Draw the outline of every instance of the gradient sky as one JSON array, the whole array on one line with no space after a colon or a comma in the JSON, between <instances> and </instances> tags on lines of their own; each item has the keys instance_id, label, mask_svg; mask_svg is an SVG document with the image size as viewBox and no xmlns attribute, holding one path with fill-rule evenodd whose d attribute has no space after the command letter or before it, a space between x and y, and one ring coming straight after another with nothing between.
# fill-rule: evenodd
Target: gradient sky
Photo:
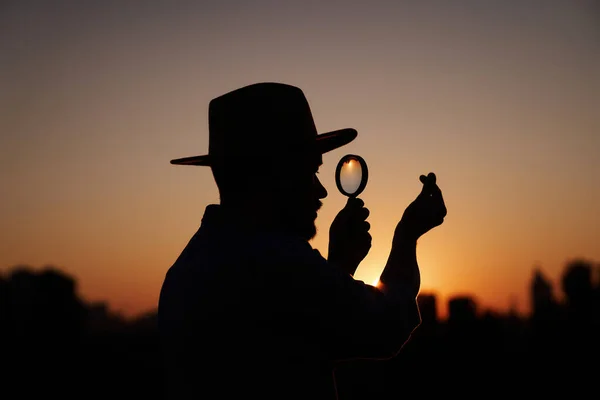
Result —
<instances>
[{"instance_id":1,"label":"gradient sky","mask_svg":"<svg viewBox=\"0 0 600 400\"><path fill-rule=\"evenodd\" d=\"M325 155L320 177L329 192L317 222L319 233L312 244L326 256L328 227L346 200L336 189L333 175L337 161L348 152L362 155L368 164L370 181L361 197L371 211L373 246L356 275L370 284L378 277L389 252L393 230L403 211L420 189L419 174L435 171L449 210L445 224L421 238L418 249L423 291L438 292L444 314L447 297L461 293L473 294L480 306L505 310L513 300L521 311L529 310L528 286L536 264L556 283L566 262L576 256L600 262L600 8L597 1L309 1L15 1L0 2L0 175L2 191L0 214L0 270L20 264L41 267L50 263L78 277L80 295L89 300L109 300L114 310L130 315L155 308L164 275L199 225L205 206L219 199L209 168L169 165L171 158L203 154L208 150L207 102L228 91L258 81L277 81L300 86L308 97L318 129L323 132L344 127L356 127L360 136L349 145Z\"/></svg>"}]
</instances>

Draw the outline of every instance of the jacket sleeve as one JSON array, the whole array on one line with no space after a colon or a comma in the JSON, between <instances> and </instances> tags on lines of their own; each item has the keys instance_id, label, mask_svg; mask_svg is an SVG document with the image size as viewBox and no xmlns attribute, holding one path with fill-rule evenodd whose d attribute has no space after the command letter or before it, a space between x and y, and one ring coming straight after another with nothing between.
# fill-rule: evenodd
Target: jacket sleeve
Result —
<instances>
[{"instance_id":1,"label":"jacket sleeve","mask_svg":"<svg viewBox=\"0 0 600 400\"><path fill-rule=\"evenodd\" d=\"M416 298L401 286L387 287L385 293L376 287L355 279L323 258L317 250L312 249L308 243L299 241L278 244L272 272L278 277L279 290L276 298L288 305L309 325L307 334L312 335L322 348L328 352L331 359L338 361L362 358L369 359L386 359L394 357L408 340L421 321Z\"/></svg>"}]
</instances>

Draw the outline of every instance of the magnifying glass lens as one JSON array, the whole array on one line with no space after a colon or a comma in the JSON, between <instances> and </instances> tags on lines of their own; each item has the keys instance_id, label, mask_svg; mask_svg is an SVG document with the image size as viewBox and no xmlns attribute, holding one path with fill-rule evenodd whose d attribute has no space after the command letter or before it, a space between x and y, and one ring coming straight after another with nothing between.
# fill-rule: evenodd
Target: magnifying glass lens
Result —
<instances>
[{"instance_id":1,"label":"magnifying glass lens","mask_svg":"<svg viewBox=\"0 0 600 400\"><path fill-rule=\"evenodd\" d=\"M349 197L356 197L365 189L368 178L368 171L366 163L362 157L350 154L345 156L340 160L336 169L336 184L341 193Z\"/></svg>"}]
</instances>

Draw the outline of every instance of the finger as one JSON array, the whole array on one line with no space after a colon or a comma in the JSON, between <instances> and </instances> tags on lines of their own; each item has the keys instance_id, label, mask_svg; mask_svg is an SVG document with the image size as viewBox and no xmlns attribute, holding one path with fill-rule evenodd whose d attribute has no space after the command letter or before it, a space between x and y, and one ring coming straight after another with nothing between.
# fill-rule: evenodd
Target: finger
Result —
<instances>
[{"instance_id":1,"label":"finger","mask_svg":"<svg viewBox=\"0 0 600 400\"><path fill-rule=\"evenodd\" d=\"M431 184L432 186L431 180L429 176L421 175L419 178L423 185L420 193L419 196L422 197L430 196L431 194Z\"/></svg>"},{"instance_id":2,"label":"finger","mask_svg":"<svg viewBox=\"0 0 600 400\"><path fill-rule=\"evenodd\" d=\"M356 238L360 239L356 242L359 243L366 244L369 248L372 244L372 237L370 233L366 232L362 235L359 237Z\"/></svg>"},{"instance_id":3,"label":"finger","mask_svg":"<svg viewBox=\"0 0 600 400\"><path fill-rule=\"evenodd\" d=\"M419 179L423 184L428 183L436 183L437 178L435 174L436 173L430 172L427 176L424 175L420 175Z\"/></svg>"},{"instance_id":4,"label":"finger","mask_svg":"<svg viewBox=\"0 0 600 400\"><path fill-rule=\"evenodd\" d=\"M367 244L367 249L370 249L372 246L372 238L370 234L369 234L365 240Z\"/></svg>"},{"instance_id":5,"label":"finger","mask_svg":"<svg viewBox=\"0 0 600 400\"><path fill-rule=\"evenodd\" d=\"M432 210L434 210L436 220L438 218L442 220L447 216L447 210L444 199L442 195L441 190L436 186L435 190L429 198L431 205Z\"/></svg>"},{"instance_id":6,"label":"finger","mask_svg":"<svg viewBox=\"0 0 600 400\"><path fill-rule=\"evenodd\" d=\"M369 217L370 213L370 211L368 208L362 207L364 208L359 209L357 214L360 219L365 220Z\"/></svg>"},{"instance_id":7,"label":"finger","mask_svg":"<svg viewBox=\"0 0 600 400\"><path fill-rule=\"evenodd\" d=\"M436 219L434 222L433 220L432 227L437 227L443 224L444 220L445 219L441 218L440 219Z\"/></svg>"},{"instance_id":8,"label":"finger","mask_svg":"<svg viewBox=\"0 0 600 400\"><path fill-rule=\"evenodd\" d=\"M362 226L362 230L366 232L368 232L369 231L371 226L369 222L368 221L364 221L361 225Z\"/></svg>"},{"instance_id":9,"label":"finger","mask_svg":"<svg viewBox=\"0 0 600 400\"><path fill-rule=\"evenodd\" d=\"M361 199L349 197L347 200L346 204L342 210L338 213L339 216L345 218L350 218L361 208L364 203Z\"/></svg>"},{"instance_id":10,"label":"finger","mask_svg":"<svg viewBox=\"0 0 600 400\"><path fill-rule=\"evenodd\" d=\"M423 183L422 194L431 197L439 193L441 196L441 192L439 188L436 183L437 179L435 173L431 172L425 177L422 174L420 178Z\"/></svg>"},{"instance_id":11,"label":"finger","mask_svg":"<svg viewBox=\"0 0 600 400\"><path fill-rule=\"evenodd\" d=\"M436 202L433 208L432 209L432 220L437 222L436 226L441 224L444 220L444 219L447 215L447 209L444 203L443 198L439 197L441 198L438 200L433 200Z\"/></svg>"},{"instance_id":12,"label":"finger","mask_svg":"<svg viewBox=\"0 0 600 400\"><path fill-rule=\"evenodd\" d=\"M364 202L362 199L358 198L349 197L347 202L347 206L351 208L359 208L364 206Z\"/></svg>"},{"instance_id":13,"label":"finger","mask_svg":"<svg viewBox=\"0 0 600 400\"><path fill-rule=\"evenodd\" d=\"M442 199L442 194L441 190L437 184L430 184L428 187L429 192L430 196L431 196L437 199Z\"/></svg>"},{"instance_id":14,"label":"finger","mask_svg":"<svg viewBox=\"0 0 600 400\"><path fill-rule=\"evenodd\" d=\"M361 208L356 210L352 209L347 210L345 214L346 221L350 223L353 228L352 229L360 230L363 226L363 224L369 215L369 210L365 208Z\"/></svg>"},{"instance_id":15,"label":"finger","mask_svg":"<svg viewBox=\"0 0 600 400\"><path fill-rule=\"evenodd\" d=\"M430 172L427 177L427 179L430 183L435 184L436 184L436 178L437 180L435 173L431 172Z\"/></svg>"},{"instance_id":16,"label":"finger","mask_svg":"<svg viewBox=\"0 0 600 400\"><path fill-rule=\"evenodd\" d=\"M442 192L438 185L436 184L432 184L429 188L430 192L430 196L433 200L437 202L439 207L441 208L445 208L445 205Z\"/></svg>"},{"instance_id":17,"label":"finger","mask_svg":"<svg viewBox=\"0 0 600 400\"><path fill-rule=\"evenodd\" d=\"M442 198L442 203L440 209L440 215L442 219L443 220L447 215L447 209Z\"/></svg>"},{"instance_id":18,"label":"finger","mask_svg":"<svg viewBox=\"0 0 600 400\"><path fill-rule=\"evenodd\" d=\"M419 178L423 185L422 186L421 191L418 196L419 197L423 197L426 195L427 187L427 177L424 175L420 175L420 177Z\"/></svg>"},{"instance_id":19,"label":"finger","mask_svg":"<svg viewBox=\"0 0 600 400\"><path fill-rule=\"evenodd\" d=\"M364 207L364 201L358 198L349 198L349 199L345 208L345 213L349 213L348 214L350 218L365 219L369 216L370 212L367 208Z\"/></svg>"}]
</instances>

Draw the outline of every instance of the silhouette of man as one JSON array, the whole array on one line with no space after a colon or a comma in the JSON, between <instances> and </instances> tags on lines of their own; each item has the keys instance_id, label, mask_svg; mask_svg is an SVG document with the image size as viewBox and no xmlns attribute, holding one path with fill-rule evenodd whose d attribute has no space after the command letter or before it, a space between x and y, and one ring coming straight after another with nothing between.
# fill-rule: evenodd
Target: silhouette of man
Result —
<instances>
[{"instance_id":1,"label":"silhouette of man","mask_svg":"<svg viewBox=\"0 0 600 400\"><path fill-rule=\"evenodd\" d=\"M323 258L308 242L316 234L315 219L327 192L318 179L317 173L324 153L349 143L358 135L354 129L343 129L318 135L306 97L299 88L279 83L258 83L238 89L212 100L209 105L209 155L171 160L172 164L210 166L220 194L220 203L207 206L199 228L166 275L160 294L158 319L165 352L167 379L167 397L173 399L205 398L210 399L336 399L333 371L336 362L357 358L389 358L395 356L420 322L416 298L421 283L416 257L416 242L420 236L443 222L446 210L434 173L421 177L423 190L406 209L395 231L390 255L377 287L365 284L352 276L371 247L367 209L361 199L350 199L331 225L328 259Z\"/></svg>"}]
</instances>

